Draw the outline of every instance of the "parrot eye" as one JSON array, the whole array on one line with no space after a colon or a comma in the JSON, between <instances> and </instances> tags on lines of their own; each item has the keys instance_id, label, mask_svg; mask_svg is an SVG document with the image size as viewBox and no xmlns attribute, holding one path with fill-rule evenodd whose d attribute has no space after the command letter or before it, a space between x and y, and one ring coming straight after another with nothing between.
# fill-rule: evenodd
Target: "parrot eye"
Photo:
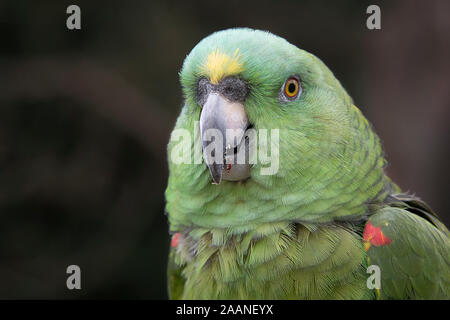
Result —
<instances>
[{"instance_id":1,"label":"parrot eye","mask_svg":"<svg viewBox=\"0 0 450 320\"><path fill-rule=\"evenodd\" d=\"M283 86L282 91L285 98L290 101L297 99L299 95L300 95L302 91L298 77L292 76L287 79Z\"/></svg>"}]
</instances>

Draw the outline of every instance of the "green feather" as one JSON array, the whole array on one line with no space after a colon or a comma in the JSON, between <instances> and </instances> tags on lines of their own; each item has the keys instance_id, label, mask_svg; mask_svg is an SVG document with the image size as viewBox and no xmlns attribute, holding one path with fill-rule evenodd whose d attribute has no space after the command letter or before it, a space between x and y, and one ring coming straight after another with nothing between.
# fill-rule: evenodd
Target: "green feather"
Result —
<instances>
[{"instance_id":1,"label":"green feather","mask_svg":"<svg viewBox=\"0 0 450 320\"><path fill-rule=\"evenodd\" d=\"M371 246L367 253L371 263L379 266L381 270L381 297L393 299L450 299L450 240L447 235L448 230L439 230L446 227L441 224L433 225L433 220L429 221L405 209L399 208L399 202L395 202L396 207L388 206L377 210L369 220L375 227L380 227L385 235L391 239L391 244L383 246ZM404 203L404 207L414 211L410 204ZM416 199L410 198L411 203L421 203Z\"/></svg>"},{"instance_id":2,"label":"green feather","mask_svg":"<svg viewBox=\"0 0 450 320\"><path fill-rule=\"evenodd\" d=\"M211 82L218 82L228 72L248 83L249 93L244 102L248 119L255 129L279 129L279 169L274 175L262 175L262 163L252 165L249 179L239 182L223 181L219 184L213 184L206 164L176 164L170 155L181 142L171 139L168 148L170 174L166 194L166 205L171 231L180 233L179 245L170 252L168 274L170 298L179 299L376 299L377 293L366 286L368 263L380 265L382 274L381 298L423 298L448 297L449 279L449 248L448 231L427 206L413 198L397 195L401 190L384 173L386 163L380 141L370 125L336 78L321 60L309 53L268 32L246 29L231 29L212 34L196 45L184 62L180 75L185 102L174 129L187 129L193 138L182 146L201 151L202 143L196 126L203 108L197 99L198 81L209 74L205 68L216 63L224 65L223 69L214 68ZM383 230L394 241L388 246L372 246L365 253L362 240L363 230L368 219L375 224L391 221ZM301 77L302 94L297 100L286 102L280 101L280 92L285 80L294 75ZM260 148L269 149L269 141Z\"/></svg>"}]
</instances>

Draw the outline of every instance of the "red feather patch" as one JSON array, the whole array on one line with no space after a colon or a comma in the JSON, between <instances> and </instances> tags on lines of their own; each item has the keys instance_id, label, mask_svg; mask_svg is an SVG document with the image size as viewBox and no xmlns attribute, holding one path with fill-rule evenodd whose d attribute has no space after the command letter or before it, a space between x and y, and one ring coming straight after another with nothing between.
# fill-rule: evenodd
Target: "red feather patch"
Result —
<instances>
[{"instance_id":1,"label":"red feather patch","mask_svg":"<svg viewBox=\"0 0 450 320\"><path fill-rule=\"evenodd\" d=\"M386 236L385 236L381 230L381 228L373 226L371 222L372 221L368 221L365 227L363 235L364 247L365 251L367 251L371 246L372 245L376 246L380 246L389 245L390 244L392 240Z\"/></svg>"},{"instance_id":2,"label":"red feather patch","mask_svg":"<svg viewBox=\"0 0 450 320\"><path fill-rule=\"evenodd\" d=\"M174 248L178 246L180 233L175 233L172 237L171 243L171 247L175 247Z\"/></svg>"}]
</instances>

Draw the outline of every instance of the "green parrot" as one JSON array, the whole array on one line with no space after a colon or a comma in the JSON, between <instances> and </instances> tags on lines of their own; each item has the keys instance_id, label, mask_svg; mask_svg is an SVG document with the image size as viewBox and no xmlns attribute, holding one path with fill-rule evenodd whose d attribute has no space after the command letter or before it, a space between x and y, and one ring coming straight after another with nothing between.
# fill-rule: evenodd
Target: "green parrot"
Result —
<instances>
[{"instance_id":1,"label":"green parrot","mask_svg":"<svg viewBox=\"0 0 450 320\"><path fill-rule=\"evenodd\" d=\"M168 290L170 299L450 299L450 249L449 232L430 208L418 198L404 193L385 173L386 162L379 138L345 90L324 63L313 55L266 31L237 28L216 32L200 41L185 59L180 76L185 101L168 144L169 176L166 192L166 208L172 237L168 266Z\"/></svg>"}]
</instances>

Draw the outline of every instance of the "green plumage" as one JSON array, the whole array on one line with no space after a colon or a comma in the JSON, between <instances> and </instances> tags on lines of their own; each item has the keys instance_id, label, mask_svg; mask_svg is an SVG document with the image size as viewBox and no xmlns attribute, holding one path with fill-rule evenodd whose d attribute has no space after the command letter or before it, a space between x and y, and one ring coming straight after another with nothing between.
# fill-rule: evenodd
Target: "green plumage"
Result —
<instances>
[{"instance_id":1,"label":"green plumage","mask_svg":"<svg viewBox=\"0 0 450 320\"><path fill-rule=\"evenodd\" d=\"M206 164L175 164L170 157L179 141L171 140L168 147L170 174L166 194L170 231L179 237L170 253L168 273L170 298L175 299L308 299L449 298L449 242L447 230L427 207L412 197L393 197L401 191L384 173L385 161L379 139L361 113L327 67L316 57L269 33L247 29L232 29L213 34L200 42L185 60L181 74L185 104L174 128L189 130L193 138L183 143L192 150L201 149L201 138L195 127L202 111L198 96L198 83L205 75L205 62L213 51L229 57L236 56L242 67L234 76L246 81L249 91L244 103L246 115L255 129L279 129L279 168L275 175L262 175L260 163L252 165L250 178L240 182L226 181L213 185ZM393 241L388 245L372 246L365 252L362 236L368 219ZM301 80L302 92L297 100L280 101L280 91L286 79L297 74ZM366 286L368 264L377 264L381 270L381 287L379 294ZM268 143L261 148L270 148Z\"/></svg>"},{"instance_id":2,"label":"green plumage","mask_svg":"<svg viewBox=\"0 0 450 320\"><path fill-rule=\"evenodd\" d=\"M382 228L384 234L393 241L390 245L382 246L371 246L367 253L369 263L380 266L382 274L382 287L380 291L380 297L384 299L400 299L404 298L421 299L449 299L450 281L450 243L447 229L435 219L431 211L425 211L423 204L414 199L404 198L400 200L394 197L395 201L388 206L380 208L368 219L374 226ZM437 225L432 225L434 220ZM428 221L420 216L424 216Z\"/></svg>"}]
</instances>

